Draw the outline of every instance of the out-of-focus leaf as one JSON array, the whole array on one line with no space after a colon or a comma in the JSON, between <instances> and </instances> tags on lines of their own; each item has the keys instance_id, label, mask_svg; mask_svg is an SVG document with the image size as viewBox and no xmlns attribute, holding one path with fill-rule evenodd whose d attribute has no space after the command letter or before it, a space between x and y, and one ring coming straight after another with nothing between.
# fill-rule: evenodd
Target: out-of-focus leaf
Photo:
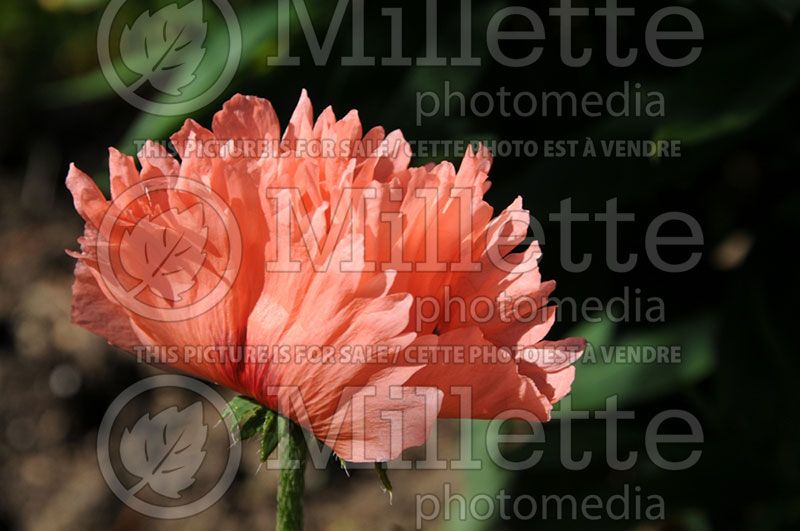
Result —
<instances>
[{"instance_id":1,"label":"out-of-focus leaf","mask_svg":"<svg viewBox=\"0 0 800 531\"><path fill-rule=\"evenodd\" d=\"M261 47L257 45L264 40L271 40L271 35L277 30L277 22L276 18L277 10L274 5L260 5L239 12L238 17L241 25L242 41L242 55L239 64L246 64L255 59ZM177 129L186 117L180 116L160 116L147 113L141 113L126 134L120 144L122 150L130 152L135 143L142 140L164 138ZM226 37L219 32L210 31L207 42L207 60L213 64L223 63L228 53L228 48ZM201 67L197 72L198 78L192 85L205 86L209 84L203 78L217 73L205 70ZM266 56L262 58L266 63Z\"/></svg>"},{"instance_id":2,"label":"out-of-focus leaf","mask_svg":"<svg viewBox=\"0 0 800 531\"><path fill-rule=\"evenodd\" d=\"M50 107L66 106L105 99L111 97L114 93L100 69L77 76L41 86L41 100Z\"/></svg>"},{"instance_id":3,"label":"out-of-focus leaf","mask_svg":"<svg viewBox=\"0 0 800 531\"><path fill-rule=\"evenodd\" d=\"M681 362L672 366L661 364L596 364L579 366L571 395L573 409L590 410L601 408L605 405L606 396L619 395L619 407L629 407L633 404L661 396L697 382L709 374L714 366L714 352L712 340L717 328L712 319L704 316L676 326L664 326L660 329L647 333L625 334L618 338L614 338L614 325L606 320L578 326L569 335L582 336L595 345L613 343L632 346L649 345L681 345ZM469 500L482 493L492 496L509 482L511 473L498 467L489 457L486 446L497 443L491 440L487 421L471 421L473 457L483 463L480 470L462 472L466 476L460 494ZM468 511L467 521L456 520L449 522L444 528L474 531L491 528L491 521L473 519Z\"/></svg>"},{"instance_id":4,"label":"out-of-focus leaf","mask_svg":"<svg viewBox=\"0 0 800 531\"><path fill-rule=\"evenodd\" d=\"M592 410L603 407L607 397L618 395L620 404L630 406L677 390L681 387L690 385L709 375L714 370L715 354L713 341L716 330L715 321L706 315L684 323L662 327L651 332L624 334L614 340L614 347L621 348L660 347L669 348L675 346L679 347L680 360L674 363L636 363L628 361L620 363L616 360L608 341L594 342L592 336L608 339L607 326L601 322L590 326L601 328L596 332L589 329L584 337L588 338L591 351L577 365L577 374L572 388L573 408Z\"/></svg>"},{"instance_id":5,"label":"out-of-focus leaf","mask_svg":"<svg viewBox=\"0 0 800 531\"><path fill-rule=\"evenodd\" d=\"M77 11L87 11L99 7L107 2L104 0L39 0L39 4L44 8L51 11L64 11L68 10Z\"/></svg>"},{"instance_id":6,"label":"out-of-focus leaf","mask_svg":"<svg viewBox=\"0 0 800 531\"><path fill-rule=\"evenodd\" d=\"M270 4L259 4L236 11L240 24L242 39L242 50L240 65L247 65L257 61L266 63L265 49L260 43L275 40L270 37L277 29L277 8ZM99 68L94 71L69 79L42 86L42 99L50 105L74 105L116 96L111 87ZM182 116L160 116L142 112L136 119L120 143L120 150L130 154L134 152L135 141L159 138L164 138L177 129L186 117ZM230 48L225 28L215 28L210 26L205 43L206 53L200 68L194 73L197 77L186 90L196 86L202 89L213 84L213 77L219 74L219 70L203 67L207 63L213 65L224 65ZM181 80L173 76L164 81L164 93L174 93L180 90ZM113 66L116 70L126 68L118 59ZM128 59L137 64L146 58Z\"/></svg>"},{"instance_id":7,"label":"out-of-focus leaf","mask_svg":"<svg viewBox=\"0 0 800 531\"><path fill-rule=\"evenodd\" d=\"M789 94L800 82L800 68L797 64L797 58L800 53L800 39L791 39L782 34L761 42L750 40L734 45L735 50L723 49L706 52L708 57L701 57L693 67L683 72L680 83L665 91L670 103L670 111L653 134L654 139L679 139L684 146L695 145L746 129ZM697 90L697 86L704 86L704 91Z\"/></svg>"},{"instance_id":8,"label":"out-of-focus leaf","mask_svg":"<svg viewBox=\"0 0 800 531\"><path fill-rule=\"evenodd\" d=\"M765 0L765 3L772 7L774 9L780 14L789 20L793 20L794 18L800 10L800 1L796 0Z\"/></svg>"}]
</instances>

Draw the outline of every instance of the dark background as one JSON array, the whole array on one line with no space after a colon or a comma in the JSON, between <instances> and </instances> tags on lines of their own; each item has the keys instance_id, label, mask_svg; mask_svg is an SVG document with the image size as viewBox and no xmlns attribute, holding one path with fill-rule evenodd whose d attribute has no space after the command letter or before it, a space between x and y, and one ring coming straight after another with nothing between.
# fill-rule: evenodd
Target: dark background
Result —
<instances>
[{"instance_id":1,"label":"dark background","mask_svg":"<svg viewBox=\"0 0 800 531\"><path fill-rule=\"evenodd\" d=\"M339 117L356 107L366 127L400 128L412 140L665 138L682 141L680 158L497 157L487 200L500 209L520 194L545 231L543 276L558 279L557 298L610 300L637 289L643 309L654 296L664 300L665 320L581 323L564 314L551 335L582 334L598 349L601 345L681 345L680 364L589 363L579 363L572 407L599 409L609 395L619 395L620 407L637 412L634 420L621 422L621 451L638 450L638 464L626 472L610 471L605 459L604 425L600 420L575 421L574 454L590 449L595 455L588 470L568 473L558 462L558 423L548 425L544 460L529 471L507 474L490 467L475 472L421 471L397 473L394 505L389 507L370 471L355 471L349 480L337 467L310 474L307 504L309 529L411 529L415 493L440 492L444 481L465 495L505 488L510 494L597 494L605 499L633 485L665 499L666 521L567 520L438 522L430 526L478 529L797 529L800 522L800 477L794 303L800 288L794 256L800 218L797 181L800 105L800 3L790 0L676 2L693 10L704 24L703 55L688 68L669 69L650 60L644 50L644 27L650 15L669 2L624 3L638 12L621 23L621 49L640 47L639 59L627 69L610 67L604 57L604 21L598 17L575 19L575 46L592 46L594 57L584 68L567 68L558 60L558 20L546 15L547 2L532 7L544 20L548 36L542 58L528 68L502 68L486 52L485 27L504 2L473 2L473 53L483 59L481 67L342 67L339 58L350 54L351 8L346 13L327 66L314 66L295 20L292 53L301 56L301 67L270 67L265 60L277 47L275 1L234 1L245 40L241 63L233 82L217 101L190 115L205 125L224 100L237 92L270 98L285 125L302 88L308 89L317 113L330 103ZM62 182L71 161L103 183L107 179L106 148L111 145L133 154L133 139L165 139L186 117L163 118L145 114L121 100L100 74L95 40L104 2L96 0L5 0L0 6L0 391L0 529L224 529L272 527L275 476L256 472L255 447L247 444L241 476L224 501L205 513L182 522L152 522L125 509L103 484L94 456L95 431L109 402L130 383L152 372L68 323L72 261L62 250L74 247L81 225ZM625 81L665 94L665 117L570 117L434 116L415 126L415 94L434 90L442 100L445 80L468 97L480 90L601 92L619 91ZM568 197L575 212L601 213L609 199L618 198L619 210L637 216L620 227L620 253L637 252L640 260L629 273L614 273L606 266L605 227L599 223L573 223L572 256L591 252L594 261L585 272L569 273L560 266L559 224L546 221ZM644 433L650 419L666 409L686 409L700 420L705 435L700 462L686 471L668 472L655 467L644 452ZM656 215L674 211L687 212L701 223L705 240L700 264L681 275L661 272L646 259L645 232ZM424 56L424 3L370 2L365 12L368 55L388 56L388 19L379 15L381 5L403 6L403 52L410 57ZM439 56L459 56L459 3L441 0L439 7ZM318 2L309 7L318 32L326 30L335 4ZM135 13L164 4L131 1L124 7ZM677 42L670 50L681 56L687 46ZM690 251L679 250L673 259L683 261ZM210 19L209 32L225 31Z\"/></svg>"}]
</instances>

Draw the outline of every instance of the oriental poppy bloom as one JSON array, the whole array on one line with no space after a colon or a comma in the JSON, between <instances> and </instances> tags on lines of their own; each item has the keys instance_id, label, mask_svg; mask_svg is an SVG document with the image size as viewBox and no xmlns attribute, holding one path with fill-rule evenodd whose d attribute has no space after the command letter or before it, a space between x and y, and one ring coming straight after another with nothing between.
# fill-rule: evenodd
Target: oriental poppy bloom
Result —
<instances>
[{"instance_id":1,"label":"oriental poppy bloom","mask_svg":"<svg viewBox=\"0 0 800 531\"><path fill-rule=\"evenodd\" d=\"M551 407L569 391L583 339L544 340L556 316L547 301L555 282L542 280L538 268L539 246L526 240L530 220L519 199L495 217L484 197L491 160L486 149L468 150L457 170L450 162L411 168L409 147L398 130L386 135L379 126L364 133L355 110L338 120L329 107L315 120L305 90L283 134L269 101L237 94L214 117L210 130L189 119L171 139L177 158L163 145L148 141L135 160L112 149L109 158L111 200L107 199L89 176L72 166L66 181L78 212L86 222L73 285L73 321L135 355L148 352L147 361L219 383L289 417L351 461L384 461L397 457L403 449L424 443L436 417L549 419Z\"/></svg>"}]
</instances>

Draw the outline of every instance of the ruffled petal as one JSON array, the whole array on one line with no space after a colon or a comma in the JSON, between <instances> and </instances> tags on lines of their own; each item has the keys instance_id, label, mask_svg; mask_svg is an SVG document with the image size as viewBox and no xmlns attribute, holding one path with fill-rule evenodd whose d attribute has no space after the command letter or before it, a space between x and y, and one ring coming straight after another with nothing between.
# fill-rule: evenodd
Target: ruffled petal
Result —
<instances>
[{"instance_id":1,"label":"ruffled petal","mask_svg":"<svg viewBox=\"0 0 800 531\"><path fill-rule=\"evenodd\" d=\"M66 185L73 197L74 206L76 210L86 222L92 224L95 228L99 228L102 222L102 219L108 207L108 203L96 183L86 174L77 168L74 164L70 164L69 171L66 180Z\"/></svg>"},{"instance_id":2,"label":"ruffled petal","mask_svg":"<svg viewBox=\"0 0 800 531\"><path fill-rule=\"evenodd\" d=\"M222 110L213 115L212 130L217 139L227 139L261 141L277 141L280 136L280 128L277 116L271 104L268 100L261 98L236 94L224 104Z\"/></svg>"},{"instance_id":3,"label":"ruffled petal","mask_svg":"<svg viewBox=\"0 0 800 531\"><path fill-rule=\"evenodd\" d=\"M72 289L72 302L71 317L73 323L84 328L89 331L104 338L111 344L124 350L132 352L135 346L142 344L131 324L130 318L120 305L111 301L99 286L90 268L82 260L78 260L75 267Z\"/></svg>"},{"instance_id":4,"label":"ruffled petal","mask_svg":"<svg viewBox=\"0 0 800 531\"><path fill-rule=\"evenodd\" d=\"M425 365L409 380L409 385L438 387L444 394L441 410L441 417L490 419L497 418L520 418L522 411L542 421L548 420L552 407L550 401L530 377L521 373L514 357L508 350L500 349L484 338L479 328L473 327L453 331L437 336L426 336L419 338L404 354L405 361Z\"/></svg>"}]
</instances>

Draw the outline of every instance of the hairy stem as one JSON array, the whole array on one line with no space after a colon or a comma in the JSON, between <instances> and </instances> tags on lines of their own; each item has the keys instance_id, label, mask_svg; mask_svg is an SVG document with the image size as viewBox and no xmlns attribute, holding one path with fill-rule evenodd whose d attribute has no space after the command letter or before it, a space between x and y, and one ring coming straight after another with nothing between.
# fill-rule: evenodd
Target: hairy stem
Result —
<instances>
[{"instance_id":1,"label":"hairy stem","mask_svg":"<svg viewBox=\"0 0 800 531\"><path fill-rule=\"evenodd\" d=\"M284 446L280 454L281 467L277 500L276 531L301 531L303 527L303 513L302 500L304 488L304 473L306 461L306 448L302 427L282 417L279 420L279 428L283 437Z\"/></svg>"}]
</instances>

